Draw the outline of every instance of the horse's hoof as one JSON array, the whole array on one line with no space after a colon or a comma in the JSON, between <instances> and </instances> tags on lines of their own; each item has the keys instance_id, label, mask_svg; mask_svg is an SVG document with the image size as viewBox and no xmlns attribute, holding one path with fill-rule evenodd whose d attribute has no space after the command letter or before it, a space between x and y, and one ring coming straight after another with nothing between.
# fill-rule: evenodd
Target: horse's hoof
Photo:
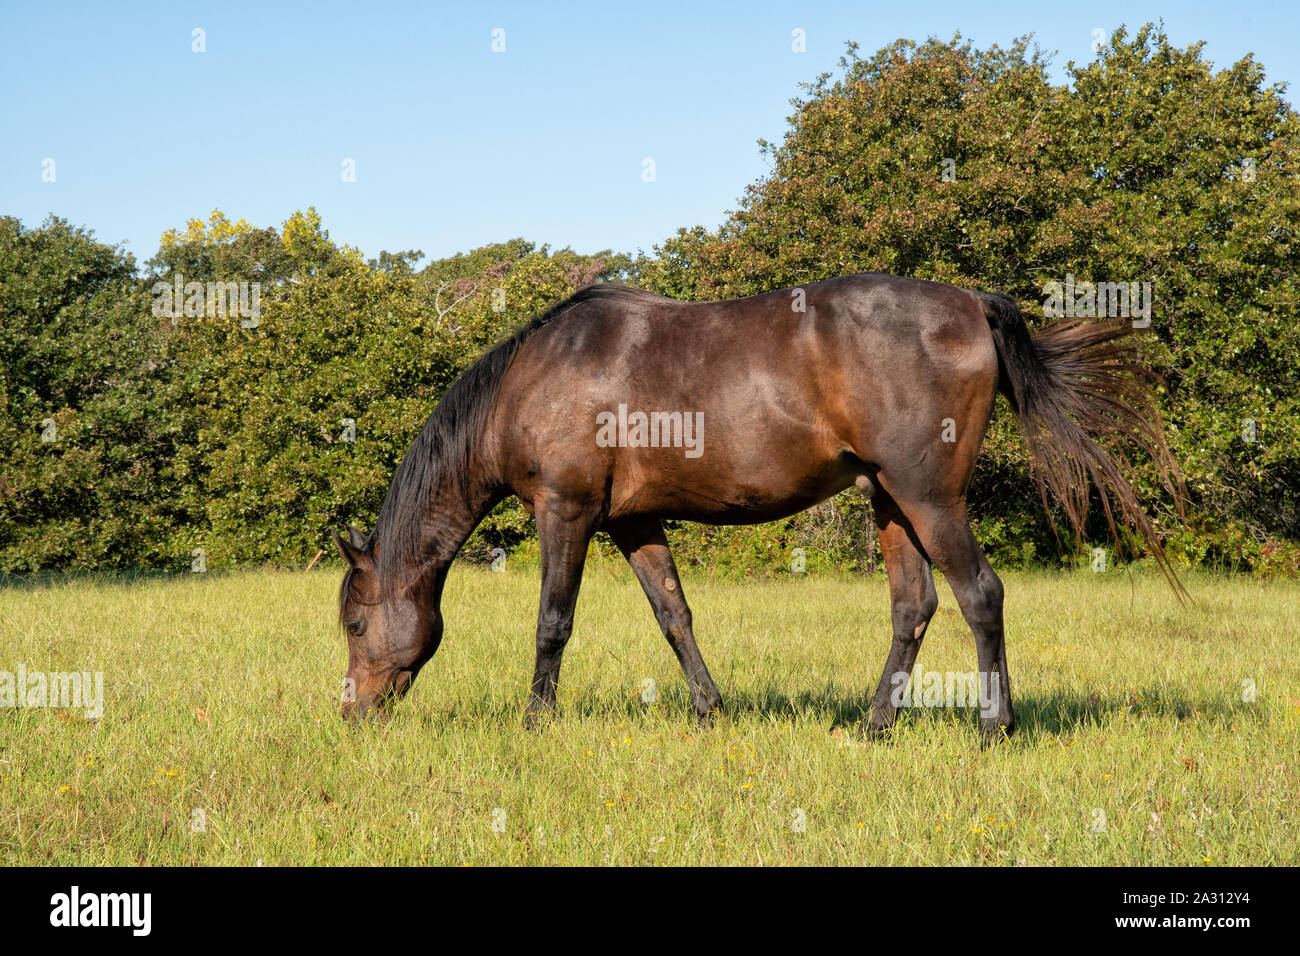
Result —
<instances>
[{"instance_id":1,"label":"horse's hoof","mask_svg":"<svg viewBox=\"0 0 1300 956\"><path fill-rule=\"evenodd\" d=\"M893 729L895 725L891 723L879 725L873 724L862 724L857 734L863 742L886 744L891 742Z\"/></svg>"},{"instance_id":2,"label":"horse's hoof","mask_svg":"<svg viewBox=\"0 0 1300 956\"><path fill-rule=\"evenodd\" d=\"M554 710L540 705L530 705L525 714L523 720L523 724L524 728L531 731L540 729L548 720L554 716Z\"/></svg>"},{"instance_id":3,"label":"horse's hoof","mask_svg":"<svg viewBox=\"0 0 1300 956\"><path fill-rule=\"evenodd\" d=\"M883 740L889 736L892 729L896 724L896 715L886 716L879 710L873 707L868 715L868 719L861 722L856 725L858 735L865 740Z\"/></svg>"},{"instance_id":4,"label":"horse's hoof","mask_svg":"<svg viewBox=\"0 0 1300 956\"><path fill-rule=\"evenodd\" d=\"M1003 724L982 724L980 728L981 742L982 747L988 748L1000 743L1009 738L1015 729L1014 721Z\"/></svg>"}]
</instances>

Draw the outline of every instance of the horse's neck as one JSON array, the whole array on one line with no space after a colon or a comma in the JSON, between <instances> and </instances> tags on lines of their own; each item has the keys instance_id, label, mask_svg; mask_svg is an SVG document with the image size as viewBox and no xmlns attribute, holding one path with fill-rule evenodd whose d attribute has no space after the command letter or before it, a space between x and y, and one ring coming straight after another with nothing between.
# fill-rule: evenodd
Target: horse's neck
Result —
<instances>
[{"instance_id":1,"label":"horse's neck","mask_svg":"<svg viewBox=\"0 0 1300 956\"><path fill-rule=\"evenodd\" d=\"M422 537L421 550L422 561L437 573L439 582L445 577L446 571L468 538L495 504L501 499L501 495L484 489L472 488L466 496L445 487L434 494L431 506L421 522Z\"/></svg>"},{"instance_id":2,"label":"horse's neck","mask_svg":"<svg viewBox=\"0 0 1300 956\"><path fill-rule=\"evenodd\" d=\"M387 528L379 529L381 550L386 544L393 549L381 563L392 569L385 575L389 587L404 588L415 587L426 595L432 594L436 605L450 566L464 544L492 507L504 497L497 481L493 480L480 462L473 460L467 470L471 479L463 484L445 470L433 477L432 488L418 505L407 497L407 505L387 519Z\"/></svg>"}]
</instances>

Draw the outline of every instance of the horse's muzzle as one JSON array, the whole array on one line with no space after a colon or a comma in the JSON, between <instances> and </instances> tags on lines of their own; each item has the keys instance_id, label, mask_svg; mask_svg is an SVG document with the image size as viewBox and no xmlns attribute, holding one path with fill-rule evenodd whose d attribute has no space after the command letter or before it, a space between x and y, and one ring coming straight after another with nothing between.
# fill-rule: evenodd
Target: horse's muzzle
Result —
<instances>
[{"instance_id":1,"label":"horse's muzzle","mask_svg":"<svg viewBox=\"0 0 1300 956\"><path fill-rule=\"evenodd\" d=\"M345 721L352 723L375 718L387 711L392 703L406 694L412 684L415 674L413 670L403 670L396 673L386 687L380 690L360 691L355 700L343 702L341 714Z\"/></svg>"}]
</instances>

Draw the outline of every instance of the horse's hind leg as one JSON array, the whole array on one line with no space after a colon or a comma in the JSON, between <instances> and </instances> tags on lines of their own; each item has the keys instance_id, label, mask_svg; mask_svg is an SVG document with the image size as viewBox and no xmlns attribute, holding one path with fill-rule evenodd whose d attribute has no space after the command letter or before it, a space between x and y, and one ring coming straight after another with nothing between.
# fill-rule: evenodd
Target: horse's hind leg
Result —
<instances>
[{"instance_id":1,"label":"horse's hind leg","mask_svg":"<svg viewBox=\"0 0 1300 956\"><path fill-rule=\"evenodd\" d=\"M921 544L934 563L944 574L975 637L980 674L977 684L981 714L981 731L990 741L1011 733L1016 725L1011 702L1003 623L1003 586L989 564L967 521L964 500L960 500L947 508L935 504L901 502L900 506L911 523Z\"/></svg>"},{"instance_id":2,"label":"horse's hind leg","mask_svg":"<svg viewBox=\"0 0 1300 956\"><path fill-rule=\"evenodd\" d=\"M663 633L680 663L691 691L696 714L701 723L706 723L710 715L721 703L721 696L703 661L693 635L692 618L661 523L658 519L624 519L609 523L607 530L635 573L650 603Z\"/></svg>"},{"instance_id":3,"label":"horse's hind leg","mask_svg":"<svg viewBox=\"0 0 1300 956\"><path fill-rule=\"evenodd\" d=\"M881 546L889 579L893 633L892 643L881 680L873 700L869 731L874 734L882 732L894 723L902 696L915 663L927 626L937 607L937 599L930 563L905 517L886 493L878 492L873 499Z\"/></svg>"},{"instance_id":4,"label":"horse's hind leg","mask_svg":"<svg viewBox=\"0 0 1300 956\"><path fill-rule=\"evenodd\" d=\"M589 543L598 521L598 515L590 509L567 502L539 502L535 512L541 553L542 585L537 628L535 669L524 724L534 727L540 718L554 710L562 655L571 633L576 602Z\"/></svg>"}]
</instances>

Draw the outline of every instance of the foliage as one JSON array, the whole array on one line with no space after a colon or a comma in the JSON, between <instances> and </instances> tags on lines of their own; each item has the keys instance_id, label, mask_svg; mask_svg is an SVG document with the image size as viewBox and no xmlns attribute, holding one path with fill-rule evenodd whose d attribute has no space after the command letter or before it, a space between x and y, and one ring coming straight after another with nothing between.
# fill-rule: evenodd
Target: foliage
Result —
<instances>
[{"instance_id":1,"label":"foliage","mask_svg":"<svg viewBox=\"0 0 1300 956\"><path fill-rule=\"evenodd\" d=\"M120 568L155 565L178 519L168 493L172 485L165 461L173 426L157 388L163 376L153 329L134 281L134 261L118 248L95 241L89 233L53 216L36 229L24 229L16 219L0 218L0 569L12 572L51 568Z\"/></svg>"},{"instance_id":2,"label":"foliage","mask_svg":"<svg viewBox=\"0 0 1300 956\"><path fill-rule=\"evenodd\" d=\"M1131 37L1121 28L1095 62L1068 66L1069 85L1053 84L1044 57L1021 40L1006 49L976 50L967 42L896 43L865 59L851 43L837 78L826 73L805 88L782 144L761 143L773 171L748 188L739 205L718 230L683 229L635 265L639 282L664 293L697 300L743 295L856 271L884 271L1005 292L1039 315L1047 283L1067 280L1152 282L1155 310L1142 342L1146 357L1167 379L1162 398L1169 442L1184 469L1190 495L1190 539L1149 465L1137 475L1136 487L1181 556L1260 567L1265 551L1283 552L1294 570L1300 529L1300 326L1297 322L1297 225L1300 218L1300 145L1297 115L1250 57L1216 73L1201 55L1201 45L1175 49L1161 29L1147 25ZM995 417L970 494L987 545L1005 552L1004 532L1011 527L1025 557L1057 553L1051 517L1041 512L1013 420L1004 406Z\"/></svg>"},{"instance_id":3,"label":"foliage","mask_svg":"<svg viewBox=\"0 0 1300 956\"><path fill-rule=\"evenodd\" d=\"M867 58L851 43L838 69L805 85L781 143L759 142L772 167L717 229L683 228L647 256L583 255L518 238L426 263L416 249L371 258L331 240L314 208L295 213L277 228L260 228L217 211L164 234L157 254L145 264L54 217L34 229L0 218L0 573L61 569L188 568L198 548L215 567L252 562L304 564L326 546L329 532L349 522L369 528L399 459L448 385L492 342L591 280L623 279L684 300L739 296L851 272L885 271L1008 293L1037 325L1050 282L1151 282L1155 298L1150 327L1139 333L1145 357L1165 378L1161 393L1167 437L1187 479L1188 509L1183 519L1147 461L1138 461L1134 484L1173 552L1188 563L1271 574L1300 573L1300 341L1297 228L1300 217L1300 118L1251 57L1216 72L1197 45L1179 50L1149 24L1131 36L1121 28L1092 63L1067 65L1065 85L1051 80L1045 57L1025 40L981 51L965 41L895 42ZM681 564L751 574L787 574L801 548L807 568L877 569L879 558L867 504L851 490L815 510L768 526L720 529L682 523L669 528ZM1010 409L999 402L970 491L975 531L999 567L1068 562L1054 533L1060 515L1042 510ZM465 552L474 560L528 546L533 525L516 502L506 502L489 517ZM255 317L210 308L213 285L231 282L259 290ZM200 308L159 308L177 282L201 283Z\"/></svg>"}]
</instances>

